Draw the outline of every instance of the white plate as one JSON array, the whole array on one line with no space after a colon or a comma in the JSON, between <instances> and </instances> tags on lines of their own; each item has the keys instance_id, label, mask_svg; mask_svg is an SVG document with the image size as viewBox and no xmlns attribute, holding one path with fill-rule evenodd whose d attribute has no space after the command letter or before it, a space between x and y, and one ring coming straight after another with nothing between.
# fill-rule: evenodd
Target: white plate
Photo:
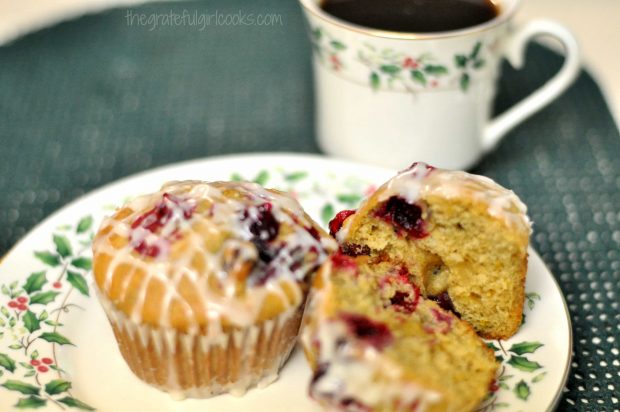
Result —
<instances>
[{"instance_id":1,"label":"white plate","mask_svg":"<svg viewBox=\"0 0 620 412\"><path fill-rule=\"evenodd\" d=\"M212 399L175 401L165 394L144 384L133 375L122 359L103 311L93 296L89 270L91 237L102 217L129 197L156 190L164 181L182 179L227 180L238 178L255 179L269 187L274 187L294 192L311 216L324 223L338 210L355 207L361 196L393 175L393 171L315 156L266 154L260 155L230 156L194 161L161 168L119 181L85 196L52 215L33 230L12 249L0 267L0 411L19 405L24 408L37 406L46 411L92 407L102 411L134 411L301 412L321 411L306 395L310 372L298 350L284 368L277 382L263 390L253 390L241 398L224 395ZM525 411L543 411L552 409L561 394L568 372L572 344L570 322L563 297L552 275L535 252L531 250L526 289L525 323L511 340L490 342L503 359L498 389L480 410ZM24 307L15 307L19 300L24 301Z\"/></svg>"}]
</instances>

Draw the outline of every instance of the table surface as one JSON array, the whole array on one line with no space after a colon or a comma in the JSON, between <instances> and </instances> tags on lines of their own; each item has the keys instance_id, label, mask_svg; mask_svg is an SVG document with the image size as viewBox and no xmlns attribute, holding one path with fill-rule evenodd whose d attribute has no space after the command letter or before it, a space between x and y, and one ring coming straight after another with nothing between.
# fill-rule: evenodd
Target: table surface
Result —
<instances>
[{"instance_id":1,"label":"table surface","mask_svg":"<svg viewBox=\"0 0 620 412\"><path fill-rule=\"evenodd\" d=\"M264 0L259 4L245 0L211 0L210 5L223 11L278 11L288 19L283 27L210 28L206 34L180 28L151 31L126 27L123 9L85 17L25 37L0 49L0 246L0 255L52 211L83 194L120 177L167 163L219 154L265 151L319 152L314 140L310 54L298 5L290 0ZM566 297L572 317L575 347L571 374L560 409L571 411L618 411L620 310L620 136L598 86L586 71L566 94L516 129L475 170L515 190L528 205L535 227L532 243L556 277ZM520 72L505 65L495 111L500 112L548 79L560 66L563 59L546 49L535 45L528 50L528 65ZM174 3L144 5L145 13L163 13L175 7L193 8L205 3Z\"/></svg>"},{"instance_id":2,"label":"table surface","mask_svg":"<svg viewBox=\"0 0 620 412\"><path fill-rule=\"evenodd\" d=\"M620 16L620 0L596 0L592 1L576 0L524 0L518 16L518 21L525 21L536 18L551 18L567 26L577 37L581 46L585 65L600 85L616 120L616 124L620 124L620 60L620 24L618 20Z\"/></svg>"}]
</instances>

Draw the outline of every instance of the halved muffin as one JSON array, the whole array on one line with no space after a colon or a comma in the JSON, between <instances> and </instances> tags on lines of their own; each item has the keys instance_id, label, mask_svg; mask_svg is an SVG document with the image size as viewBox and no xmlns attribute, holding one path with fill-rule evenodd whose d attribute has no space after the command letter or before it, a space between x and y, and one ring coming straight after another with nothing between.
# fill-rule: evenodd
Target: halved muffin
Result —
<instances>
[{"instance_id":1,"label":"halved muffin","mask_svg":"<svg viewBox=\"0 0 620 412\"><path fill-rule=\"evenodd\" d=\"M387 182L363 202L358 211L342 211L330 224L331 231L337 238L344 252L353 255L369 255L376 261L388 261L403 265L413 277L423 296L438 301L444 308L452 310L472 325L481 336L492 339L506 339L515 334L521 323L527 267L527 251L531 229L525 206L513 192L484 177L463 172L438 169L422 163L416 163Z\"/></svg>"},{"instance_id":2,"label":"halved muffin","mask_svg":"<svg viewBox=\"0 0 620 412\"><path fill-rule=\"evenodd\" d=\"M302 328L302 340L305 352L314 373L309 390L310 396L328 410L377 412L440 411L466 412L474 409L486 395L495 377L497 366L493 353L468 324L430 300L423 298L405 266L395 266L387 262L376 264L370 262L368 257L351 257L337 253L324 265L315 278Z\"/></svg>"}]
</instances>

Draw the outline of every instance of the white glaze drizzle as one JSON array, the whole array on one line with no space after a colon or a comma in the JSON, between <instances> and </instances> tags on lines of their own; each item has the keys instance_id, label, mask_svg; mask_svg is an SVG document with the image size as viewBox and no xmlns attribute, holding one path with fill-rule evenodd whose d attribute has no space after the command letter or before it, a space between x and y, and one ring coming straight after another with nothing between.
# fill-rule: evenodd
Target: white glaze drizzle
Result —
<instances>
[{"instance_id":1,"label":"white glaze drizzle","mask_svg":"<svg viewBox=\"0 0 620 412\"><path fill-rule=\"evenodd\" d=\"M363 343L351 336L343 320L325 315L321 308L332 287L329 279L332 269L331 263L326 263L317 276L321 276L324 287L320 289L313 289L307 306L301 338L303 345L310 351L314 351L318 347L317 365L326 367L322 375L311 384L310 393L317 400L332 405L346 399L352 399L372 408L391 403L398 406L395 412L409 412L413 404L417 403L417 412L424 412L427 407L441 400L441 395L435 391L423 387L404 378L402 367L394 361L383 355L375 348Z\"/></svg>"},{"instance_id":2,"label":"white glaze drizzle","mask_svg":"<svg viewBox=\"0 0 620 412\"><path fill-rule=\"evenodd\" d=\"M399 404L395 412L411 410L411 406L417 402L417 412L424 412L428 406L439 401L442 397L439 393L422 387L403 378L403 369L395 362L384 356L373 347L353 341L348 335L346 325L340 320L333 319L321 323L318 327L317 336L320 347L319 365L323 364L327 365L326 372L315 383L311 391L312 395L320 401L322 397L332 402L347 399L353 399L368 407L377 407L383 404Z\"/></svg>"},{"instance_id":3,"label":"white glaze drizzle","mask_svg":"<svg viewBox=\"0 0 620 412\"><path fill-rule=\"evenodd\" d=\"M328 251L337 248L332 239L315 240L304 227L312 227L298 202L286 195L269 191L256 184L241 182L219 183L220 187L236 191L242 195L242 199L233 199L224 195L221 189L212 184L194 181L169 182L157 193L137 198L125 206L133 212L119 221L111 217L104 220L101 227L112 227L109 234L96 238L93 247L95 254L104 254L113 257L106 271L102 287L104 294L109 295L114 275L120 264L128 264L133 268L121 287L122 291L115 304L122 302L126 297L132 279L139 271L146 274L139 288L138 296L128 316L135 323L141 322L149 285L155 281L164 286L165 294L160 306L160 327L172 327L170 305L174 302L179 302L186 318L195 320L189 332L194 334L198 329L198 313L193 313L192 307L178 292L179 284L185 279L192 283L204 307L209 324L209 333L212 338L221 334L223 318L240 327L246 327L255 323L265 299L270 294L279 297L285 307L297 307L304 298L298 283L312 269L308 264L292 269L288 267L293 259L289 252L299 246L302 256L311 248L316 249L317 257L315 264L320 264L326 259ZM240 296L235 296L236 288L234 281L222 266L224 251L228 248L238 251L235 262L257 261L257 251L250 241L253 235L250 230L251 223L258 213L257 208L267 202L271 203L273 216L279 223L291 226L295 229L283 239L276 239L287 243L287 247L280 247L273 262L273 275L262 284L246 282L247 291ZM156 234L140 227L132 229L131 225L141 216L154 208L163 199L164 193L184 200L178 205L168 204L173 214ZM228 233L220 251L212 253L205 249L204 236L191 229L197 222L213 233ZM171 251L165 238L179 235L189 243L189 247L172 261L168 257ZM134 250L138 243L146 240L148 246L157 245L161 253L153 259L146 259ZM182 215L192 208L201 200L207 200L214 205L208 214L195 212L189 219ZM198 273L190 266L195 253L202 255L206 266L205 273ZM208 286L207 276L216 276L223 285L223 294ZM108 240L114 234L130 241L126 246L116 249ZM292 303L284 289L295 292ZM253 271L265 270L264 265L256 264ZM253 272L248 279L256 278Z\"/></svg>"},{"instance_id":4,"label":"white glaze drizzle","mask_svg":"<svg viewBox=\"0 0 620 412\"><path fill-rule=\"evenodd\" d=\"M488 177L457 171L433 168L424 163L420 162L407 169L400 172L377 190L377 201L382 202L393 196L403 197L408 203L413 203L428 196L435 195L449 199L464 196L470 196L486 204L490 215L505 222L509 226L531 233L531 222L527 215L527 208L514 192L501 186ZM341 230L335 235L339 242L343 242L347 237L353 218L349 218L344 223ZM366 204L367 200L359 208L363 208Z\"/></svg>"}]
</instances>

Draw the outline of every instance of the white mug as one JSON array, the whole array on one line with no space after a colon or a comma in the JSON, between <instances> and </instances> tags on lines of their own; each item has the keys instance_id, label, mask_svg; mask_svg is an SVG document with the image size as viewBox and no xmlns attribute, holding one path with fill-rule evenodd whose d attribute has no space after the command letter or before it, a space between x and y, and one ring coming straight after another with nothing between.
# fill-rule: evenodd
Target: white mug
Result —
<instances>
[{"instance_id":1,"label":"white mug","mask_svg":"<svg viewBox=\"0 0 620 412\"><path fill-rule=\"evenodd\" d=\"M468 169L497 144L508 131L559 96L576 78L580 70L579 48L575 39L568 30L554 22L543 20L532 21L521 27L514 28L513 19L519 0L499 0L499 15L486 23L459 30L421 34L394 32L367 28L334 17L320 8L320 0L300 0L306 16L314 53L317 136L320 147L328 154L394 168L404 168L415 159L445 168ZM559 40L565 50L565 61L560 71L544 85L529 96L497 117L491 119L491 111L500 72L501 57L506 57L515 68L522 67L526 44L538 35L548 35Z\"/></svg>"}]
</instances>

